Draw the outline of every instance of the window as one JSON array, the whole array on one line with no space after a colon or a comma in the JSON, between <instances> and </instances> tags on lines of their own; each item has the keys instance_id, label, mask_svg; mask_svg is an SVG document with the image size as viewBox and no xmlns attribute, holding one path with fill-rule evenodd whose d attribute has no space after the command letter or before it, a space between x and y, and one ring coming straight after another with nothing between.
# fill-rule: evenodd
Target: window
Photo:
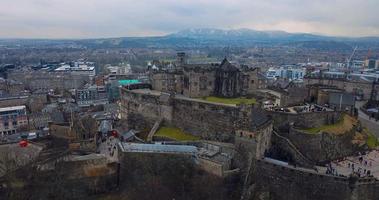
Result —
<instances>
[{"instance_id":1,"label":"window","mask_svg":"<svg viewBox=\"0 0 379 200\"><path fill-rule=\"evenodd\" d=\"M254 84L254 80L251 80L251 84Z\"/></svg>"},{"instance_id":2,"label":"window","mask_svg":"<svg viewBox=\"0 0 379 200\"><path fill-rule=\"evenodd\" d=\"M207 77L200 77L199 79L200 83L199 81L200 86L200 90L206 90L207 88Z\"/></svg>"}]
</instances>

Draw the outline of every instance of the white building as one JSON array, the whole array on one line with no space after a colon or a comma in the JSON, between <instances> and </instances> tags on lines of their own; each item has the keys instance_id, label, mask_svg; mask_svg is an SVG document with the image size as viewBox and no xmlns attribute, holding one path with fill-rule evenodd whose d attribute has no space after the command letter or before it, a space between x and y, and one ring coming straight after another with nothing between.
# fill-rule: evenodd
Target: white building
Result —
<instances>
[{"instance_id":1,"label":"white building","mask_svg":"<svg viewBox=\"0 0 379 200\"><path fill-rule=\"evenodd\" d=\"M15 106L11 107L8 107L0 108L0 136L9 135L16 133L17 129L23 126L27 126L28 125L28 121L26 113L26 107L24 106Z\"/></svg>"},{"instance_id":2,"label":"white building","mask_svg":"<svg viewBox=\"0 0 379 200\"><path fill-rule=\"evenodd\" d=\"M305 68L301 67L293 66L284 66L280 67L270 67L268 71L266 72L266 76L268 79L272 79L281 78L290 80L298 80L302 81L304 76L305 76Z\"/></svg>"},{"instance_id":3,"label":"white building","mask_svg":"<svg viewBox=\"0 0 379 200\"><path fill-rule=\"evenodd\" d=\"M110 72L110 74L122 75L126 75L131 73L131 68L130 64L125 64L127 65L115 66L107 66L107 68Z\"/></svg>"},{"instance_id":4,"label":"white building","mask_svg":"<svg viewBox=\"0 0 379 200\"><path fill-rule=\"evenodd\" d=\"M86 75L92 77L93 77L97 74L96 73L95 67L94 67L92 62L74 62L74 64L72 65L66 64L62 64L62 65L53 71L58 72L69 72L73 75Z\"/></svg>"}]
</instances>

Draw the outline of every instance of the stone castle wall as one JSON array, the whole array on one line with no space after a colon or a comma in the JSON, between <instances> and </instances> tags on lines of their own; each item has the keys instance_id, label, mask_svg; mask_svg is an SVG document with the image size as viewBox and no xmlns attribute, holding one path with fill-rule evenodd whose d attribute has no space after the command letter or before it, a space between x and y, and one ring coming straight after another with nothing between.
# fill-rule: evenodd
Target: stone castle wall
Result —
<instances>
[{"instance_id":1,"label":"stone castle wall","mask_svg":"<svg viewBox=\"0 0 379 200\"><path fill-rule=\"evenodd\" d=\"M337 135L326 133L312 134L306 133L300 130L293 128L291 128L289 133L287 137L299 150L302 153L308 158L316 162L321 163L341 158L352 155L357 149L358 151L358 147L352 143L356 130L355 126L349 131L341 135Z\"/></svg>"},{"instance_id":2,"label":"stone castle wall","mask_svg":"<svg viewBox=\"0 0 379 200\"><path fill-rule=\"evenodd\" d=\"M123 118L126 118L131 128L140 129L150 129L156 121L163 118L167 125L180 128L186 132L199 136L205 139L223 141L231 141L234 136L236 130L245 130L258 133L259 127L254 127L258 130L252 131L251 123L252 112L257 114L252 117L261 118L263 113L259 112L255 112L253 107L247 106L239 106L211 103L201 100L192 99L180 96L175 97L162 93L157 94L155 90L150 93L140 93L132 91L122 90L122 106Z\"/></svg>"},{"instance_id":3,"label":"stone castle wall","mask_svg":"<svg viewBox=\"0 0 379 200\"><path fill-rule=\"evenodd\" d=\"M307 170L303 170L289 166L284 166L267 162L263 160L256 160L251 187L251 199L274 200L357 200L374 200L379 198L379 181L375 181L374 179L358 179L343 177L338 177L320 174L315 171Z\"/></svg>"},{"instance_id":4,"label":"stone castle wall","mask_svg":"<svg viewBox=\"0 0 379 200\"><path fill-rule=\"evenodd\" d=\"M194 98L195 97L201 97L213 95L215 86L215 72L213 71L208 71L204 70L206 71L184 71L183 82L183 94L186 96Z\"/></svg>"},{"instance_id":5,"label":"stone castle wall","mask_svg":"<svg viewBox=\"0 0 379 200\"><path fill-rule=\"evenodd\" d=\"M328 124L332 124L336 122L341 119L342 113L340 112L332 111L314 112L300 113L278 112L271 111L267 112L273 117L274 122L274 126L279 128L280 127L285 126L291 123L296 123L294 124L296 127L307 128L312 128L317 127Z\"/></svg>"},{"instance_id":6,"label":"stone castle wall","mask_svg":"<svg viewBox=\"0 0 379 200\"><path fill-rule=\"evenodd\" d=\"M205 139L214 139L222 141L227 141L233 133L236 124L235 124L240 114L238 107L232 106L223 106L196 101L192 101L181 99L176 98L175 100L173 116L172 124L175 126L195 135L200 136Z\"/></svg>"},{"instance_id":7,"label":"stone castle wall","mask_svg":"<svg viewBox=\"0 0 379 200\"><path fill-rule=\"evenodd\" d=\"M312 168L315 164L315 162L307 157L301 152L299 150L288 138L284 137L279 134L275 132L272 136L272 144L273 148L271 149L270 150L271 155L275 157L276 156L282 156L282 159L286 159L290 162L299 166L302 166Z\"/></svg>"}]
</instances>

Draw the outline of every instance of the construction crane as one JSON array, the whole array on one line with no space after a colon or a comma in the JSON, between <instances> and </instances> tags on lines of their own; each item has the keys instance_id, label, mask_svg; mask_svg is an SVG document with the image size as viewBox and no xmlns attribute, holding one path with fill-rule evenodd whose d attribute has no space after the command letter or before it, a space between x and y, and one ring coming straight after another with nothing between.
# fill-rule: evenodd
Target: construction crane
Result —
<instances>
[{"instance_id":1,"label":"construction crane","mask_svg":"<svg viewBox=\"0 0 379 200\"><path fill-rule=\"evenodd\" d=\"M366 59L367 60L371 58L371 49L369 47Z\"/></svg>"},{"instance_id":2,"label":"construction crane","mask_svg":"<svg viewBox=\"0 0 379 200\"><path fill-rule=\"evenodd\" d=\"M349 58L347 60L347 67L350 68L351 66L351 61L353 57L354 56L356 51L358 47L359 46L356 46L353 51Z\"/></svg>"}]
</instances>

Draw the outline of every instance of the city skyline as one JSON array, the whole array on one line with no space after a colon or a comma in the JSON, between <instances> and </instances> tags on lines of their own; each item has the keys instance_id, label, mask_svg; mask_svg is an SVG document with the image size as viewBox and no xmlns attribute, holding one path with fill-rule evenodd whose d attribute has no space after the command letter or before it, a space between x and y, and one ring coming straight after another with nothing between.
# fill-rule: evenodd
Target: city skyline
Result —
<instances>
[{"instance_id":1,"label":"city skyline","mask_svg":"<svg viewBox=\"0 0 379 200\"><path fill-rule=\"evenodd\" d=\"M94 0L81 0L77 1L71 0L62 1L50 0L5 0L0 3L0 38L93 38L133 36L160 36L191 28L208 28L231 29L247 28L257 30L279 30L293 33L297 32L323 34L321 35L358 37L369 36L379 36L379 22L376 15L376 9L379 5L379 1L369 0L363 2L335 0L331 1L319 0L310 2L306 1L290 0L249 1L245 0L234 1L228 0L212 0L202 1L198 0L186 1L162 0L153 1L143 0L136 2L129 0L112 0L108 1Z\"/></svg>"}]
</instances>

